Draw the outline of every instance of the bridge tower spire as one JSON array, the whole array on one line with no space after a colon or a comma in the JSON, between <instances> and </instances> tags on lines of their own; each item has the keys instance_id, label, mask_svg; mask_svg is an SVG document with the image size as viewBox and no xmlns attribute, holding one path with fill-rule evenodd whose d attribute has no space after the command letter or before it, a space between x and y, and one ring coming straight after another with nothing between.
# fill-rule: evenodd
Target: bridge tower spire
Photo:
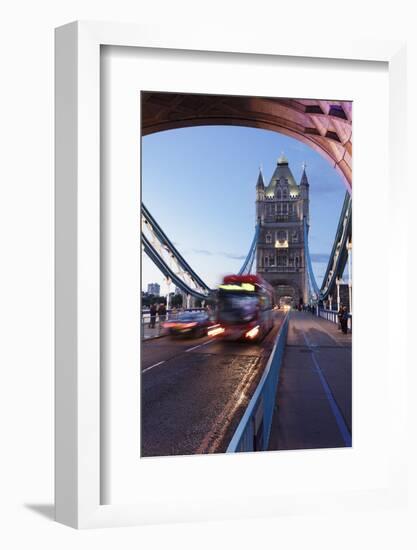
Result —
<instances>
[{"instance_id":1,"label":"bridge tower spire","mask_svg":"<svg viewBox=\"0 0 417 550\"><path fill-rule=\"evenodd\" d=\"M258 177L256 185L256 221L258 222L262 215L262 211L261 204L265 198L265 184L263 175L262 170L262 166L259 166L259 172Z\"/></svg>"},{"instance_id":2,"label":"bridge tower spire","mask_svg":"<svg viewBox=\"0 0 417 550\"><path fill-rule=\"evenodd\" d=\"M306 218L307 223L309 223L309 183L306 171L307 164L306 164L305 160L302 165L303 170L300 182L300 190L301 198L303 202L302 207L303 214L303 218Z\"/></svg>"},{"instance_id":3,"label":"bridge tower spire","mask_svg":"<svg viewBox=\"0 0 417 550\"><path fill-rule=\"evenodd\" d=\"M303 170L300 182L300 186L301 185L308 187L309 187L309 182L307 177L306 170L307 165L305 161L304 161L302 165Z\"/></svg>"}]
</instances>

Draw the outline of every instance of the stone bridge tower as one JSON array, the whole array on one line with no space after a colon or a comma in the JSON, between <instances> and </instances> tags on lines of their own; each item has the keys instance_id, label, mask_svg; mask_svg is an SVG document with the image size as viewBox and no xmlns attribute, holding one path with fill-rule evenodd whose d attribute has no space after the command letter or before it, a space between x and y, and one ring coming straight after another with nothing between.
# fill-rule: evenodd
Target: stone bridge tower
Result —
<instances>
[{"instance_id":1,"label":"stone bridge tower","mask_svg":"<svg viewBox=\"0 0 417 550\"><path fill-rule=\"evenodd\" d=\"M265 185L261 169L256 186L256 218L260 225L257 247L256 272L266 280L275 288L277 301L291 302L295 305L308 302L308 278L304 247L303 219L309 219L309 184L304 164L301 180L298 185L291 172L287 158L282 154L278 160L276 168L268 186Z\"/></svg>"}]
</instances>

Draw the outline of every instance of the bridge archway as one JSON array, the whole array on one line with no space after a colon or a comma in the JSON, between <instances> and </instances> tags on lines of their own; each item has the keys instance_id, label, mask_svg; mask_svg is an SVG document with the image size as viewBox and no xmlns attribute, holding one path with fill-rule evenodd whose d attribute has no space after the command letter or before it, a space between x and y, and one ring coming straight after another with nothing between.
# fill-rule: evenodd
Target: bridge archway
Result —
<instances>
[{"instance_id":1,"label":"bridge archway","mask_svg":"<svg viewBox=\"0 0 417 550\"><path fill-rule=\"evenodd\" d=\"M342 177L350 193L352 184L352 102L343 101L234 96L153 92L142 92L142 136L170 129L207 125L225 125L246 126L274 131L299 140L312 148L326 158Z\"/></svg>"},{"instance_id":2,"label":"bridge archway","mask_svg":"<svg viewBox=\"0 0 417 550\"><path fill-rule=\"evenodd\" d=\"M299 286L295 280L289 279L272 279L269 283L273 286L275 293L275 299L278 304L282 298L288 298L292 300L292 305L297 305L303 297Z\"/></svg>"}]
</instances>

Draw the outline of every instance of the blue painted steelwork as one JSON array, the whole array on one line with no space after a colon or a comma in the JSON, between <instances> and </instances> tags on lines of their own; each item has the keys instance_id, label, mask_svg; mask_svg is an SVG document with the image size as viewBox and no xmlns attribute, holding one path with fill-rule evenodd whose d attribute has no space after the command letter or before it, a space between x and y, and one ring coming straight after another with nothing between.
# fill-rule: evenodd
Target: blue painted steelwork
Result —
<instances>
[{"instance_id":1,"label":"blue painted steelwork","mask_svg":"<svg viewBox=\"0 0 417 550\"><path fill-rule=\"evenodd\" d=\"M346 244L351 236L351 207L352 203L350 194L346 193L331 253L326 271L320 290L314 276L308 242L308 227L307 220L304 218L304 247L308 273L311 288L316 295L316 300L323 300L327 298L330 292L334 287L337 278L341 278L346 264L347 258Z\"/></svg>"},{"instance_id":2,"label":"blue painted steelwork","mask_svg":"<svg viewBox=\"0 0 417 550\"><path fill-rule=\"evenodd\" d=\"M262 451L268 448L270 434L276 399L276 393L279 381L280 370L287 336L289 314L286 314L278 335L273 349L262 377L236 430L228 447L226 452Z\"/></svg>"},{"instance_id":3,"label":"blue painted steelwork","mask_svg":"<svg viewBox=\"0 0 417 550\"><path fill-rule=\"evenodd\" d=\"M211 290L206 283L201 279L179 252L143 203L141 204L141 213L144 223L148 225L162 247L173 257L180 268L196 285L197 289L190 287L179 275L175 273L145 235L142 232L142 243L145 251L148 256L161 271L165 277L169 277L175 285L187 294L203 300L206 299ZM256 253L256 248L259 232L259 223L255 230L255 234L249 252L241 269L239 274L248 273L251 271Z\"/></svg>"},{"instance_id":4,"label":"blue painted steelwork","mask_svg":"<svg viewBox=\"0 0 417 550\"><path fill-rule=\"evenodd\" d=\"M322 291L326 285L326 281L328 281L333 267L333 260L338 252L338 245L342 239L345 220L346 216L349 216L347 229L349 230L347 236L351 237L351 195L347 192L346 192L340 215L333 245L326 270L323 280ZM339 250L342 255L340 258L339 271L339 275L341 278L346 263L347 257L346 249L344 245L343 250ZM330 289L330 284L326 286Z\"/></svg>"},{"instance_id":5,"label":"blue painted steelwork","mask_svg":"<svg viewBox=\"0 0 417 550\"><path fill-rule=\"evenodd\" d=\"M306 219L304 219L304 225L303 223L304 233L304 243L305 257L307 261L307 270L311 287L317 298L321 297L320 296L320 290L315 279L314 273L313 271L311 258L308 243L308 227Z\"/></svg>"},{"instance_id":6,"label":"blue painted steelwork","mask_svg":"<svg viewBox=\"0 0 417 550\"><path fill-rule=\"evenodd\" d=\"M142 243L144 247L144 250L148 256L154 263L158 267L165 277L169 277L175 285L187 294L199 299L206 300L208 296L199 292L195 290L190 287L176 274L172 270L166 263L163 259L155 250L147 238L143 233L142 236Z\"/></svg>"},{"instance_id":7,"label":"blue painted steelwork","mask_svg":"<svg viewBox=\"0 0 417 550\"><path fill-rule=\"evenodd\" d=\"M254 260L256 255L256 251L258 239L260 228L260 224L257 224L255 230L255 234L252 242L247 256L238 274L241 275L246 274L251 272Z\"/></svg>"},{"instance_id":8,"label":"blue painted steelwork","mask_svg":"<svg viewBox=\"0 0 417 550\"><path fill-rule=\"evenodd\" d=\"M141 204L141 213L146 223L148 223L152 229L153 232L163 247L173 255L176 260L183 270L190 275L191 278L200 286L203 291L209 292L210 288L206 284L191 267L175 247L143 203ZM193 294L190 291L189 294Z\"/></svg>"}]
</instances>

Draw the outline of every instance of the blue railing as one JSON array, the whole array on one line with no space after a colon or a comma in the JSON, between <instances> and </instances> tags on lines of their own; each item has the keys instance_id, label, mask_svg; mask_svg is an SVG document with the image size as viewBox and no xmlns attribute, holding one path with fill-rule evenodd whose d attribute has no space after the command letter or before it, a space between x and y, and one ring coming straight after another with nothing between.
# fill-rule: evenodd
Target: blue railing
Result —
<instances>
[{"instance_id":1,"label":"blue railing","mask_svg":"<svg viewBox=\"0 0 417 550\"><path fill-rule=\"evenodd\" d=\"M276 393L279 381L279 377L288 328L288 314L286 314L267 365L253 396L234 434L226 452L236 452L257 451L266 450L268 447L270 434L276 399Z\"/></svg>"},{"instance_id":2,"label":"blue railing","mask_svg":"<svg viewBox=\"0 0 417 550\"><path fill-rule=\"evenodd\" d=\"M318 316L336 324L339 324L338 313L336 310L328 310L321 308L319 308L318 312ZM352 331L352 315L348 313L348 330Z\"/></svg>"}]
</instances>

